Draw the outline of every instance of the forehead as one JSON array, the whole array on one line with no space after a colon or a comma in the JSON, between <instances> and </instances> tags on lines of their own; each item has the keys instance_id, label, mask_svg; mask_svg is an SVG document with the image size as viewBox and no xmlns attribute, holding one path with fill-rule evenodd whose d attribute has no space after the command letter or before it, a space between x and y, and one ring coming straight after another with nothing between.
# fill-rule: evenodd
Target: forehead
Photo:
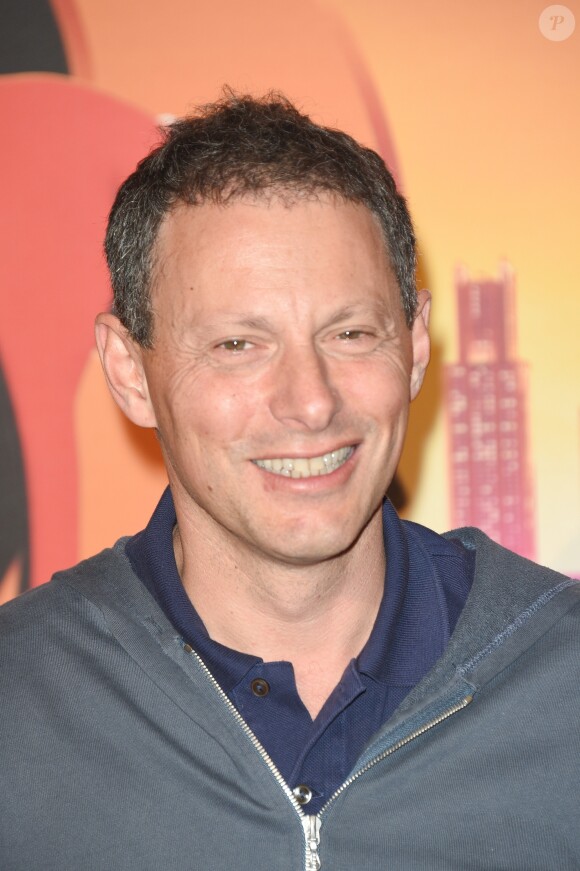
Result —
<instances>
[{"instance_id":1,"label":"forehead","mask_svg":"<svg viewBox=\"0 0 580 871\"><path fill-rule=\"evenodd\" d=\"M185 295L191 304L216 306L248 297L272 296L276 290L294 294L317 293L317 300L321 302L349 291L367 296L395 289L395 297L399 298L398 287L391 267L379 221L365 206L329 196L288 199L272 196L267 198L237 199L226 204L178 205L169 214L161 227L156 248L156 267L153 288L154 309L163 303L160 297Z\"/></svg>"}]
</instances>

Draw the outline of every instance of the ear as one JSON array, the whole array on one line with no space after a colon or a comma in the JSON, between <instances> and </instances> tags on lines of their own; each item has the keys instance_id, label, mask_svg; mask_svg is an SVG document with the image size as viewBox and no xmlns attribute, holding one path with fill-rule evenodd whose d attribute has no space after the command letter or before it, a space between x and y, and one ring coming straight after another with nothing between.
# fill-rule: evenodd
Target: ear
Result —
<instances>
[{"instance_id":1,"label":"ear","mask_svg":"<svg viewBox=\"0 0 580 871\"><path fill-rule=\"evenodd\" d=\"M410 399L413 400L418 394L422 385L425 373L430 357L429 323L431 303L431 293L424 289L418 292L418 304L414 322L411 330L413 354L413 364L410 382Z\"/></svg>"},{"instance_id":2,"label":"ear","mask_svg":"<svg viewBox=\"0 0 580 871\"><path fill-rule=\"evenodd\" d=\"M150 396L146 377L143 365L141 348L132 338L116 316L109 313L102 313L97 316L95 323L95 335L97 347L109 389L118 406L131 421L141 427L156 427L157 423Z\"/></svg>"}]
</instances>

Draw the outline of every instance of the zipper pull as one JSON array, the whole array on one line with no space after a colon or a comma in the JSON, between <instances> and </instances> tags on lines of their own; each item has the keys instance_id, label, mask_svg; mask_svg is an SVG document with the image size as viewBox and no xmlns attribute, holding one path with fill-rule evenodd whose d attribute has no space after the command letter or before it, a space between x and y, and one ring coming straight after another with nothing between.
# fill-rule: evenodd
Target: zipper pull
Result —
<instances>
[{"instance_id":1,"label":"zipper pull","mask_svg":"<svg viewBox=\"0 0 580 871\"><path fill-rule=\"evenodd\" d=\"M321 863L318 851L320 843L320 818L316 815L305 815L303 822L306 839L306 871L318 871L321 867Z\"/></svg>"}]
</instances>

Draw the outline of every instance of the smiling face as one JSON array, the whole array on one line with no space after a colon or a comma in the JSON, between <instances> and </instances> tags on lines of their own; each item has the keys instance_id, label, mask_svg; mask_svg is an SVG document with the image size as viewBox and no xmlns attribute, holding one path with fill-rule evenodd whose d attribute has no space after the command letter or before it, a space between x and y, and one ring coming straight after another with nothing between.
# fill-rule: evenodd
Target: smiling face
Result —
<instances>
[{"instance_id":1,"label":"smiling face","mask_svg":"<svg viewBox=\"0 0 580 871\"><path fill-rule=\"evenodd\" d=\"M141 352L154 421L158 429L181 528L188 526L216 545L288 564L310 565L345 553L367 527L380 527L380 505L401 453L410 399L418 391L428 356L425 298L413 330L408 330L378 222L366 208L330 198L285 204L276 200L236 201L228 205L179 206L161 227L157 248L158 264L152 297L154 316L154 349Z\"/></svg>"}]
</instances>

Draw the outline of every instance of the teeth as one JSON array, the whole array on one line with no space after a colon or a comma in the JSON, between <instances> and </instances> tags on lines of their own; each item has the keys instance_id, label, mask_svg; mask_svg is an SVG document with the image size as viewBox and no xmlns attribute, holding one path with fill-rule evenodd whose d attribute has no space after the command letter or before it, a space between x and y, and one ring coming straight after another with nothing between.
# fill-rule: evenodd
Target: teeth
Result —
<instances>
[{"instance_id":1,"label":"teeth","mask_svg":"<svg viewBox=\"0 0 580 871\"><path fill-rule=\"evenodd\" d=\"M252 461L259 467L272 473L294 478L305 478L329 474L337 469L347 461L352 454L354 449L350 447L345 447L338 450L320 456L309 458L281 458Z\"/></svg>"}]
</instances>

